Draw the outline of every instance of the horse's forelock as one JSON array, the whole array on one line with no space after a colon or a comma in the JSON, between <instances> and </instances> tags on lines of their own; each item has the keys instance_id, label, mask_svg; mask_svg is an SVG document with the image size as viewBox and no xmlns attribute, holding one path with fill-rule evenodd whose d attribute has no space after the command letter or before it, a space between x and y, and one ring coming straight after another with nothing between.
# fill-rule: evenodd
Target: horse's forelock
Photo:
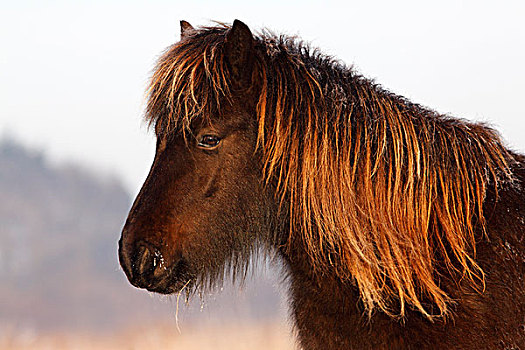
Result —
<instances>
[{"instance_id":1,"label":"horse's forelock","mask_svg":"<svg viewBox=\"0 0 525 350\"><path fill-rule=\"evenodd\" d=\"M150 126L159 124L163 132L187 132L195 119L202 119L207 120L219 112L221 102L230 95L228 79L222 53L223 37L227 27L217 27L215 28L203 28L193 31L181 41L169 47L160 58L155 68L148 87L148 97L146 111L146 120Z\"/></svg>"}]
</instances>

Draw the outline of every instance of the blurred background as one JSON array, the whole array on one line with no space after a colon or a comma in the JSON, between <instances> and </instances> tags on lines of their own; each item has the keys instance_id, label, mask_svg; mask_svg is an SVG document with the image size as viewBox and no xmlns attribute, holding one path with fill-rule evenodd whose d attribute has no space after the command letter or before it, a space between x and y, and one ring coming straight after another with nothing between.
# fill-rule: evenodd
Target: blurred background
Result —
<instances>
[{"instance_id":1,"label":"blurred background","mask_svg":"<svg viewBox=\"0 0 525 350\"><path fill-rule=\"evenodd\" d=\"M154 154L154 138L143 123L144 89L159 52L179 39L179 20L184 19L195 25L211 25L213 20L231 23L236 18L245 22L255 32L263 28L300 37L359 70L392 91L446 114L489 123L501 132L509 148L525 152L525 113L522 106L525 90L525 2L521 1L352 1L222 1L19 1L0 1L0 349L167 348L208 349L291 349L295 347L286 307L286 287L275 264L262 262L244 286L226 285L223 291L187 303L174 297L160 297L132 288L119 268L116 251L120 231L132 201L147 173Z\"/></svg>"}]
</instances>

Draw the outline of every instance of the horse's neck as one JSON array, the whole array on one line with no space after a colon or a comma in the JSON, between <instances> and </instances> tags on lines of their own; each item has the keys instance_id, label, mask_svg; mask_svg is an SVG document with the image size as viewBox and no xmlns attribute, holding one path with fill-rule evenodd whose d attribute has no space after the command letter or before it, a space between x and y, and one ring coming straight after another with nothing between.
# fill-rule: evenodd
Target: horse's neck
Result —
<instances>
[{"instance_id":1,"label":"horse's neck","mask_svg":"<svg viewBox=\"0 0 525 350\"><path fill-rule=\"evenodd\" d=\"M457 302L472 304L470 309L460 308L455 309L453 319L447 322L439 321L432 323L415 312L409 310L404 321L396 320L380 312L375 312L370 319L364 312L355 287L342 285L328 276L324 278L312 278L306 265L302 266L295 259L290 264L291 311L302 350L368 349L389 350L414 349L472 349L491 348L501 340L500 328L497 335L489 329L504 327L506 320L494 320L502 317L499 312L488 319L486 313L501 306L494 303L487 308L491 298L490 294L483 298L474 293L468 298L463 298Z\"/></svg>"},{"instance_id":2,"label":"horse's neck","mask_svg":"<svg viewBox=\"0 0 525 350\"><path fill-rule=\"evenodd\" d=\"M316 277L312 276L312 267L307 264L301 252L296 250L291 255L286 257L289 267L291 303L291 310L295 323L295 328L299 337L301 348L306 350L321 349L325 350L334 349L395 349L394 342L403 340L396 332L397 325L384 315L374 315L374 328L369 324L368 319L359 303L358 289L349 285L345 285L330 276ZM399 342L399 350L408 348ZM381 328L379 332L373 330L377 327Z\"/></svg>"},{"instance_id":3,"label":"horse's neck","mask_svg":"<svg viewBox=\"0 0 525 350\"><path fill-rule=\"evenodd\" d=\"M370 319L364 314L357 289L351 282L343 283L334 276L327 275L317 276L313 274L313 268L300 242L293 244L291 249L282 252L283 258L288 263L292 303L291 309L298 335L303 349L437 349L457 348L466 349L492 348L503 345L525 347L525 292L523 286L523 276L525 269L525 157L514 171L518 179L517 183L499 192L497 201L493 193L487 193L486 204L487 229L489 238L477 243L477 261L487 274L485 291L481 294L469 288L461 289L456 282L444 279L442 286L457 303L451 306L452 313L447 322L439 320L432 323L416 312L410 310L403 321L396 320L380 312L375 312Z\"/></svg>"}]
</instances>

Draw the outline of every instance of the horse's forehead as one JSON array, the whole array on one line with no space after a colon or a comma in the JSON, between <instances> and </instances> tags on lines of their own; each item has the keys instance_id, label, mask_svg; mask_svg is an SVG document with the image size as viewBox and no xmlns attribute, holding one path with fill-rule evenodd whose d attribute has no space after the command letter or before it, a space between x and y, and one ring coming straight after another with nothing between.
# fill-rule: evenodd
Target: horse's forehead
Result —
<instances>
[{"instance_id":1,"label":"horse's forehead","mask_svg":"<svg viewBox=\"0 0 525 350\"><path fill-rule=\"evenodd\" d=\"M242 128L256 120L256 116L248 112L244 107L242 99L226 99L219 104L220 107L216 110L208 114L198 116L192 119L191 123L191 127L198 128L213 126L221 126L233 128Z\"/></svg>"}]
</instances>

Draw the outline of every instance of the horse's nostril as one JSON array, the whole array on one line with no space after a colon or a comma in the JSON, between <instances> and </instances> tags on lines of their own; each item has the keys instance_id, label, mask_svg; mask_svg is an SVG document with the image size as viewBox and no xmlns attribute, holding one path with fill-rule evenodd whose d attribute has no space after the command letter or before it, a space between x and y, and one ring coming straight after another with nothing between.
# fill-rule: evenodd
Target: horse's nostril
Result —
<instances>
[{"instance_id":1,"label":"horse's nostril","mask_svg":"<svg viewBox=\"0 0 525 350\"><path fill-rule=\"evenodd\" d=\"M152 273L154 268L154 257L151 251L145 246L139 246L135 258L135 264L134 268L138 275L148 275Z\"/></svg>"}]
</instances>

